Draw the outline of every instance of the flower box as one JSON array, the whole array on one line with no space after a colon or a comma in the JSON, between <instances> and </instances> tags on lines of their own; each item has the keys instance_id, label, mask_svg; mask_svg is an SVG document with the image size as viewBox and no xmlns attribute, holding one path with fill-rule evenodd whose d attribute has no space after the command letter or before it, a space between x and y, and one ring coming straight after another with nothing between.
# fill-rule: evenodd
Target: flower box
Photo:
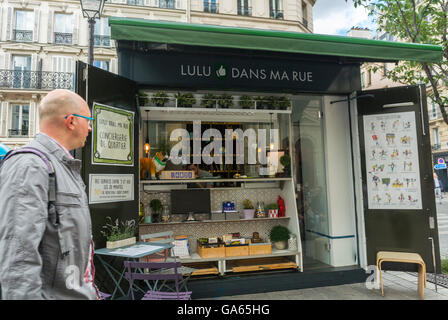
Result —
<instances>
[{"instance_id":1,"label":"flower box","mask_svg":"<svg viewBox=\"0 0 448 320\"><path fill-rule=\"evenodd\" d=\"M106 244L106 248L109 249L113 249L125 246L131 245L136 243L136 237L131 237L133 238L122 239L124 240L112 241L107 241Z\"/></svg>"}]
</instances>

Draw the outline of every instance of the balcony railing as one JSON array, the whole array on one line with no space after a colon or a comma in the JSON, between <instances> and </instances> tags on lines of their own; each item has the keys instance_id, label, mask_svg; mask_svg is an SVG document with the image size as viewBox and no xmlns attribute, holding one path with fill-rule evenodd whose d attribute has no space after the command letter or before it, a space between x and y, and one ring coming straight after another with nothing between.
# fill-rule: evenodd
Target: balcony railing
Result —
<instances>
[{"instance_id":1,"label":"balcony railing","mask_svg":"<svg viewBox=\"0 0 448 320\"><path fill-rule=\"evenodd\" d=\"M54 33L55 39L55 44L70 45L72 44L73 33L64 33L56 32Z\"/></svg>"},{"instance_id":2,"label":"balcony railing","mask_svg":"<svg viewBox=\"0 0 448 320\"><path fill-rule=\"evenodd\" d=\"M270 12L270 17L276 19L284 19L283 11L281 10L271 9Z\"/></svg>"},{"instance_id":3,"label":"balcony railing","mask_svg":"<svg viewBox=\"0 0 448 320\"><path fill-rule=\"evenodd\" d=\"M20 30L14 29L14 39L15 41L26 42L32 42L33 40L33 31L31 30Z\"/></svg>"},{"instance_id":4,"label":"balcony railing","mask_svg":"<svg viewBox=\"0 0 448 320\"><path fill-rule=\"evenodd\" d=\"M61 72L33 71L9 70L0 70L0 88L34 89L42 89L46 90L57 89L67 89L72 90L73 86L73 73Z\"/></svg>"},{"instance_id":5,"label":"balcony railing","mask_svg":"<svg viewBox=\"0 0 448 320\"><path fill-rule=\"evenodd\" d=\"M205 1L203 2L204 8L204 12L213 13L219 13L218 7L218 2L216 1Z\"/></svg>"},{"instance_id":6,"label":"balcony railing","mask_svg":"<svg viewBox=\"0 0 448 320\"><path fill-rule=\"evenodd\" d=\"M433 144L432 146L432 150L437 150L441 149L441 145L439 144Z\"/></svg>"},{"instance_id":7,"label":"balcony railing","mask_svg":"<svg viewBox=\"0 0 448 320\"><path fill-rule=\"evenodd\" d=\"M94 46L105 47L110 47L110 40L111 40L110 36L98 35L94 35Z\"/></svg>"},{"instance_id":8,"label":"balcony railing","mask_svg":"<svg viewBox=\"0 0 448 320\"><path fill-rule=\"evenodd\" d=\"M21 129L9 129L8 132L8 137L27 137L29 136L29 132L28 128L25 128Z\"/></svg>"},{"instance_id":9,"label":"balcony railing","mask_svg":"<svg viewBox=\"0 0 448 320\"><path fill-rule=\"evenodd\" d=\"M239 15L248 16L252 16L252 8L250 7L239 7L238 10L237 14Z\"/></svg>"}]
</instances>

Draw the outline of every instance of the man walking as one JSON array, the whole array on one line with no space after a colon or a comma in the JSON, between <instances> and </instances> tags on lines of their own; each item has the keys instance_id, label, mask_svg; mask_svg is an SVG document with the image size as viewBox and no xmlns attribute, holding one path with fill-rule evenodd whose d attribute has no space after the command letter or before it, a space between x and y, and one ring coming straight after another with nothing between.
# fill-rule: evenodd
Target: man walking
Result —
<instances>
[{"instance_id":1,"label":"man walking","mask_svg":"<svg viewBox=\"0 0 448 320\"><path fill-rule=\"evenodd\" d=\"M86 102L78 95L72 91L59 89L49 92L39 105L40 132L27 146L38 150L46 155L54 169L56 180L56 188L54 206L49 204L50 179L46 162L33 153L22 153L9 157L0 169L0 282L2 299L97 299L97 291L93 282L94 272L92 252L93 248L90 213L84 184L80 175L81 161L73 158L68 151L83 147L91 129L91 112Z\"/></svg>"}]
</instances>

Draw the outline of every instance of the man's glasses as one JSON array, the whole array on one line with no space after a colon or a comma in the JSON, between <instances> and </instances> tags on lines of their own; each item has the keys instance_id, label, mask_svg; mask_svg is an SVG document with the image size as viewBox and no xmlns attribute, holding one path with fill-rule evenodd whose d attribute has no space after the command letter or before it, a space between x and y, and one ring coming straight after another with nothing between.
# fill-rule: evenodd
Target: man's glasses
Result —
<instances>
[{"instance_id":1,"label":"man's glasses","mask_svg":"<svg viewBox=\"0 0 448 320\"><path fill-rule=\"evenodd\" d=\"M83 118L88 120L88 123L91 128L93 126L93 122L94 118L89 117L77 114L70 114L74 116ZM65 119L66 119L71 115L67 115L66 117L65 115Z\"/></svg>"}]
</instances>

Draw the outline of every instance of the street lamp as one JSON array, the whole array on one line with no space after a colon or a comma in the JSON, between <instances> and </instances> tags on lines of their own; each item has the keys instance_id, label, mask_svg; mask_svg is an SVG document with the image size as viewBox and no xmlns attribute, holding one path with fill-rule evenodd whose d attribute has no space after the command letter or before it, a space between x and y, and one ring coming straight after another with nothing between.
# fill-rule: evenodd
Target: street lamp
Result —
<instances>
[{"instance_id":1,"label":"street lamp","mask_svg":"<svg viewBox=\"0 0 448 320\"><path fill-rule=\"evenodd\" d=\"M105 0L80 0L82 12L84 17L88 19L89 27L89 33L88 60L88 64L93 65L94 35L94 31L95 19L99 19L103 10Z\"/></svg>"}]
</instances>

